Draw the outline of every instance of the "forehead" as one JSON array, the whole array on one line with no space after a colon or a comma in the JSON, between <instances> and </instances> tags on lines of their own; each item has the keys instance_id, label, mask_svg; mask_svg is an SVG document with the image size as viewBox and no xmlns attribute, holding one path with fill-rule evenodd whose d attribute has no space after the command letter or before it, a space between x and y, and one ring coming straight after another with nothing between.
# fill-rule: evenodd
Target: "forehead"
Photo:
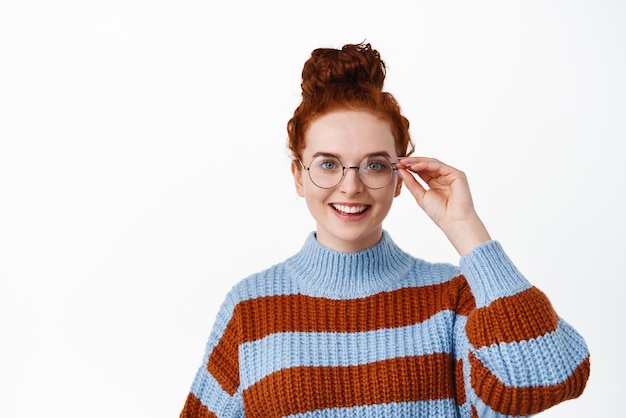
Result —
<instances>
[{"instance_id":1,"label":"forehead","mask_svg":"<svg viewBox=\"0 0 626 418\"><path fill-rule=\"evenodd\" d=\"M323 115L312 122L304 137L305 141L304 155L310 155L321 152L325 152L347 157L360 157L371 153L386 152L391 156L395 156L395 141L389 123L377 116L367 111L347 110L340 110Z\"/></svg>"}]
</instances>

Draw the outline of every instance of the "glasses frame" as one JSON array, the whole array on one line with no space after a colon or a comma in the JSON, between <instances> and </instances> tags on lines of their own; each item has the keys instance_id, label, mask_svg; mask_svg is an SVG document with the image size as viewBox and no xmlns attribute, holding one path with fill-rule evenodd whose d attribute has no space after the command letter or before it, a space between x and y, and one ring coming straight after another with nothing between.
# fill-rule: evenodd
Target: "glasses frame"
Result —
<instances>
[{"instance_id":1,"label":"glasses frame","mask_svg":"<svg viewBox=\"0 0 626 418\"><path fill-rule=\"evenodd\" d=\"M356 169L359 180L365 187L371 190L378 190L382 189L386 187L390 184L393 179L393 175L391 175L388 182L384 185L380 187L371 187L364 183L361 177L361 169L360 167L363 162L369 158L373 157L372 154L364 157L361 161L358 166L344 166L342 161L338 157L334 156L329 156L335 159L340 163L342 169L342 173L341 177L338 182L334 185L329 187L324 187L320 186L315 182L311 176L311 164L309 167L305 166L301 159L299 157L297 160L300 164L304 170L308 171L309 178L314 185L319 188L324 189L331 189L337 187L343 181L345 177L346 169ZM392 169L392 173L401 178L401 176L394 162L391 161L391 159L385 156L377 156L385 159L389 162ZM317 158L320 156L313 158L311 163Z\"/></svg>"}]
</instances>

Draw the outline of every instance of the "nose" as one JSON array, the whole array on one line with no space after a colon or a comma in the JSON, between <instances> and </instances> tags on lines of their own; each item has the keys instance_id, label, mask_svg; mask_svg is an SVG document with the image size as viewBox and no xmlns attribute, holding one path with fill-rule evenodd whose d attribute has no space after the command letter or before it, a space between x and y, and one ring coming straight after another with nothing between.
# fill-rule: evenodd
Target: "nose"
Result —
<instances>
[{"instance_id":1,"label":"nose","mask_svg":"<svg viewBox=\"0 0 626 418\"><path fill-rule=\"evenodd\" d=\"M339 186L342 193L349 195L353 195L359 193L363 190L364 186L359 177L359 166L352 166L350 167L345 167L344 176Z\"/></svg>"}]
</instances>

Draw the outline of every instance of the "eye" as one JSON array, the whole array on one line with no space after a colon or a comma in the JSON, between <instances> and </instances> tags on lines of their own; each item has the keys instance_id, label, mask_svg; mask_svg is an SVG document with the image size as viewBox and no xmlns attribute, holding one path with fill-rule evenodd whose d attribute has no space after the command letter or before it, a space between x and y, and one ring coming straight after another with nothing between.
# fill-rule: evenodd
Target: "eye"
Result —
<instances>
[{"instance_id":1,"label":"eye","mask_svg":"<svg viewBox=\"0 0 626 418\"><path fill-rule=\"evenodd\" d=\"M317 166L322 169L325 170L335 170L339 168L340 164L334 159L323 159L318 162Z\"/></svg>"},{"instance_id":2,"label":"eye","mask_svg":"<svg viewBox=\"0 0 626 418\"><path fill-rule=\"evenodd\" d=\"M386 161L380 160L371 160L367 162L366 168L368 171L377 172L385 171L389 168L388 165L389 165Z\"/></svg>"}]
</instances>

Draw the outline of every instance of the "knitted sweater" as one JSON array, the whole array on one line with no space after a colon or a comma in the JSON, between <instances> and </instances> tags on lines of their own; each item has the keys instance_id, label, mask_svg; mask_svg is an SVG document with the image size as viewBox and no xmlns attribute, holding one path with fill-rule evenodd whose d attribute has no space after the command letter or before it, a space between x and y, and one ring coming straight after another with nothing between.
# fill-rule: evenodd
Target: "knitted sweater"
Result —
<instances>
[{"instance_id":1,"label":"knitted sweater","mask_svg":"<svg viewBox=\"0 0 626 418\"><path fill-rule=\"evenodd\" d=\"M209 417L429 417L481 417L528 416L583 393L589 373L589 352L583 339L570 325L556 315L548 299L519 273L496 240L485 243L462 258L459 266L429 263L404 253L385 231L380 243L359 253L339 253L321 246L311 233L300 252L283 262L238 283L228 295L216 319L203 360L180 416L184 418Z\"/></svg>"}]
</instances>

